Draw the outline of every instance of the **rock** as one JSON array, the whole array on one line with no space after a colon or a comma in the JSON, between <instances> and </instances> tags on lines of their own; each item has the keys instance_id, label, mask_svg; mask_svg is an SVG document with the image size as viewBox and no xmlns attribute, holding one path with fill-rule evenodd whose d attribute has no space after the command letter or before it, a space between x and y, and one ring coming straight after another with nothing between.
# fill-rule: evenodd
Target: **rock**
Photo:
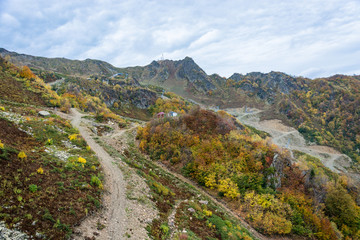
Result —
<instances>
[{"instance_id":1,"label":"rock","mask_svg":"<svg viewBox=\"0 0 360 240\"><path fill-rule=\"evenodd\" d=\"M192 208L188 208L188 212L189 211L193 213L196 211Z\"/></svg>"},{"instance_id":2,"label":"rock","mask_svg":"<svg viewBox=\"0 0 360 240\"><path fill-rule=\"evenodd\" d=\"M204 200L200 200L199 203L202 204L207 205L208 203L208 201Z\"/></svg>"},{"instance_id":3,"label":"rock","mask_svg":"<svg viewBox=\"0 0 360 240\"><path fill-rule=\"evenodd\" d=\"M30 238L25 234L15 229L10 229L6 228L5 224L2 222L0 222L0 240L26 240Z\"/></svg>"},{"instance_id":4,"label":"rock","mask_svg":"<svg viewBox=\"0 0 360 240\"><path fill-rule=\"evenodd\" d=\"M39 111L39 115L43 117L47 117L50 116L50 113L46 111Z\"/></svg>"}]
</instances>

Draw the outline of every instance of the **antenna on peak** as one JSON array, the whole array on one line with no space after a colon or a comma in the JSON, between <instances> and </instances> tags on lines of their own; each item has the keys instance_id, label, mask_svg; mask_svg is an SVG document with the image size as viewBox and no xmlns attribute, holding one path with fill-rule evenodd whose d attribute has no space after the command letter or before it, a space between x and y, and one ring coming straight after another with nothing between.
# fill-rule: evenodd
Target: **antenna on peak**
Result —
<instances>
[{"instance_id":1,"label":"antenna on peak","mask_svg":"<svg viewBox=\"0 0 360 240\"><path fill-rule=\"evenodd\" d=\"M164 55L163 53L160 60L163 61L164 61Z\"/></svg>"}]
</instances>

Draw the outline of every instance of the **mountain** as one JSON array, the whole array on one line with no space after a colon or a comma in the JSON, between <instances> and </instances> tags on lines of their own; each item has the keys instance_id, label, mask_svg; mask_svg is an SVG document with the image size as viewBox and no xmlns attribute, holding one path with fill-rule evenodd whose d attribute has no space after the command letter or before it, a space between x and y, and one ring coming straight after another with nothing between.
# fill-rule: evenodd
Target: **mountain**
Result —
<instances>
[{"instance_id":1,"label":"mountain","mask_svg":"<svg viewBox=\"0 0 360 240\"><path fill-rule=\"evenodd\" d=\"M211 75L207 75L205 71L195 63L193 59L189 57L177 61L169 60L152 61L149 65L123 68L117 68L108 63L102 61L87 59L83 61L60 58L47 58L15 53L0 48L0 56L10 56L10 61L19 66L26 65L33 69L42 70L74 76L81 76L88 77L92 75L108 77L118 75L126 75L130 79L134 79L145 85L152 85L159 86L167 90L193 99L204 103L225 106L232 106L254 101L242 96L245 91L250 98L254 95L258 96L261 100L273 101L278 92L287 94L295 90L304 88L305 79L300 80L280 72L271 72L266 74L255 72L244 75L236 73L227 79L215 74Z\"/></svg>"},{"instance_id":2,"label":"mountain","mask_svg":"<svg viewBox=\"0 0 360 240\"><path fill-rule=\"evenodd\" d=\"M126 68L123 70L132 77L145 84L159 85L170 91L181 94L199 93L206 94L207 92L216 89L215 85L211 82L211 78L196 64L192 58L187 57L182 60L176 61L169 60L155 61L148 65L143 67L132 67Z\"/></svg>"},{"instance_id":3,"label":"mountain","mask_svg":"<svg viewBox=\"0 0 360 240\"><path fill-rule=\"evenodd\" d=\"M5 57L10 55L10 61L15 64L19 66L25 65L31 68L35 68L64 74L73 75L85 76L96 75L101 75L110 76L118 72L117 68L106 62L98 60L87 59L83 61L75 60L71 60L64 58L50 58L40 57L23 54L19 54L15 52L11 52L3 48L0 48L0 56Z\"/></svg>"}]
</instances>

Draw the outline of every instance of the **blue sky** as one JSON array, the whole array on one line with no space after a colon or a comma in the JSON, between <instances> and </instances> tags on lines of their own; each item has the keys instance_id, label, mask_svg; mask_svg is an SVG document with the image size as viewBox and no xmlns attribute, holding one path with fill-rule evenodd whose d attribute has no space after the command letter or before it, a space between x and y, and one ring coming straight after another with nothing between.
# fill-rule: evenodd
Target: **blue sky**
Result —
<instances>
[{"instance_id":1,"label":"blue sky","mask_svg":"<svg viewBox=\"0 0 360 240\"><path fill-rule=\"evenodd\" d=\"M164 58L176 60L190 55L208 74L217 73L228 78L233 72L244 73L253 71L268 72L273 70L287 73L293 75L313 78L330 76L337 73L346 74L360 74L360 1L334 0L321 1L309 0L304 1L294 0L281 1L277 0L228 1L210 0L199 1L161 0L118 1L106 0L101 1L17 0L0 0L0 46L9 50L32 55L50 57L64 57L72 59L98 59L106 61L118 67L122 67L148 64L153 60L160 59L163 53Z\"/></svg>"}]
</instances>

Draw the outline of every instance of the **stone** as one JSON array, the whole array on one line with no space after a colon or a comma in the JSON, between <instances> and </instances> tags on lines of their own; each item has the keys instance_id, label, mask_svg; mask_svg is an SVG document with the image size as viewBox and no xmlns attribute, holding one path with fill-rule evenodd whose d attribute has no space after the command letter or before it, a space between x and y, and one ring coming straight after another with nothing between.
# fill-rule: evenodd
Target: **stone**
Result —
<instances>
[{"instance_id":1,"label":"stone","mask_svg":"<svg viewBox=\"0 0 360 240\"><path fill-rule=\"evenodd\" d=\"M192 208L188 208L188 211L192 212L192 213L196 211Z\"/></svg>"},{"instance_id":2,"label":"stone","mask_svg":"<svg viewBox=\"0 0 360 240\"><path fill-rule=\"evenodd\" d=\"M50 116L50 113L46 111L39 111L39 115L43 117L47 117Z\"/></svg>"}]
</instances>

